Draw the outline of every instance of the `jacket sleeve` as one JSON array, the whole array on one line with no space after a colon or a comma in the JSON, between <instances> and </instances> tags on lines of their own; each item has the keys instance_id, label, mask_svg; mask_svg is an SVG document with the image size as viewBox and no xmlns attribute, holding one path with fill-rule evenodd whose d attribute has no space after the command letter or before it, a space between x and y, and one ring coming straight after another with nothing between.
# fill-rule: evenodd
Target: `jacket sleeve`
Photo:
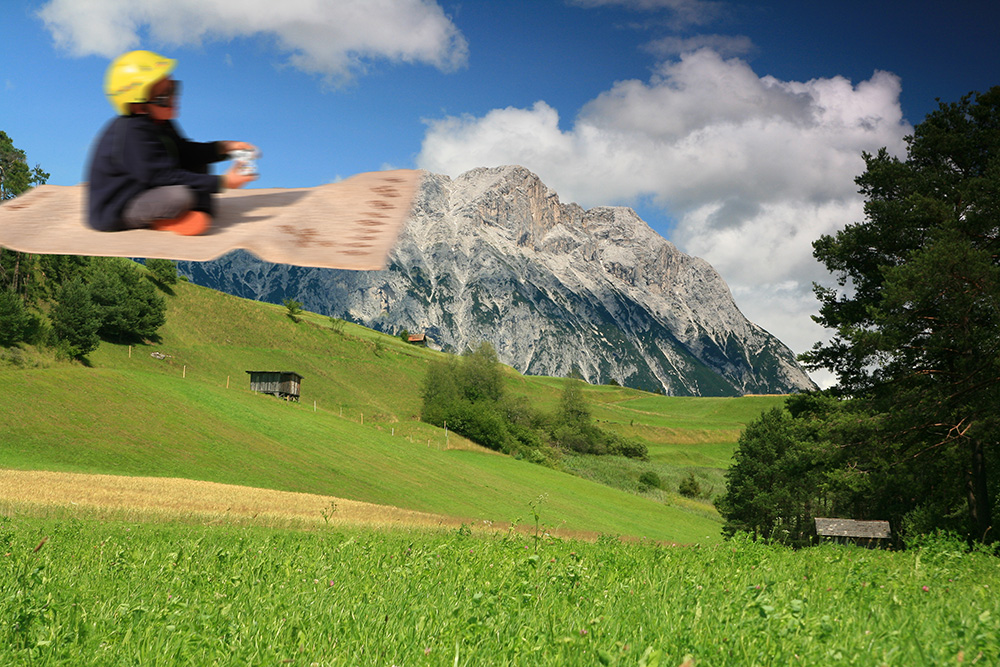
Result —
<instances>
[{"instance_id":1,"label":"jacket sleeve","mask_svg":"<svg viewBox=\"0 0 1000 667\"><path fill-rule=\"evenodd\" d=\"M198 172L203 172L208 164L224 160L228 157L220 153L221 147L218 142L194 142L176 133L181 167Z\"/></svg>"}]
</instances>

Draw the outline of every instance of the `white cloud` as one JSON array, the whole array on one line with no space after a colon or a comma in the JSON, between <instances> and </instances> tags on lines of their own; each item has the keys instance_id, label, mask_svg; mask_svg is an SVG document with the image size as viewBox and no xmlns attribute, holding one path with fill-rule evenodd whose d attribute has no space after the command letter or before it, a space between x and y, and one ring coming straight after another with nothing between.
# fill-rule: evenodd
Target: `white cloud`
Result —
<instances>
[{"instance_id":1,"label":"white cloud","mask_svg":"<svg viewBox=\"0 0 1000 667\"><path fill-rule=\"evenodd\" d=\"M205 40L260 36L272 39L279 49L288 54L289 63L303 70L335 80L346 80L362 68L365 61L381 59L430 64L447 71L466 64L468 43L434 0L276 0L91 0L85 3L74 0L51 0L38 12L58 46L80 56L93 54L111 57L141 44L146 33L154 44L176 45L197 44Z\"/></svg>"},{"instance_id":2,"label":"white cloud","mask_svg":"<svg viewBox=\"0 0 1000 667\"><path fill-rule=\"evenodd\" d=\"M542 100L529 109L497 109L481 117L453 117L430 122L418 160L420 167L454 176L478 165L521 164L534 171L566 201L576 201L585 206L637 203L649 199L677 223L670 237L683 251L706 258L728 281L744 314L802 353L824 334L808 317L817 311L810 283L830 278L812 258L812 241L862 217L863 208L853 179L865 169L861 151L873 152L885 145L893 154L904 154L903 136L913 131L901 116L899 79L883 71L856 85L841 77L795 82L755 74L747 63L704 49L661 64L649 81L620 81L583 107L569 130L560 130L558 112Z\"/></svg>"}]
</instances>

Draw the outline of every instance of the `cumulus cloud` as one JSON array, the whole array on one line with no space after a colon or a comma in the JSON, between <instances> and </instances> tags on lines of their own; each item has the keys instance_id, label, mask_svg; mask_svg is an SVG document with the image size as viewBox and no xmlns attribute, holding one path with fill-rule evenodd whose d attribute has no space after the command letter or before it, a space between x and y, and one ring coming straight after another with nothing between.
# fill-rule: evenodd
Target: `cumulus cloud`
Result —
<instances>
[{"instance_id":1,"label":"cumulus cloud","mask_svg":"<svg viewBox=\"0 0 1000 667\"><path fill-rule=\"evenodd\" d=\"M334 3L323 0L163 0L49 0L38 13L58 46L76 55L101 55L109 58L143 43L143 30L152 42L176 46L201 43L206 40L261 36L271 39L295 67L335 80L346 80L362 68L365 61L382 59L394 61L427 63L447 71L465 65L467 58L467 41L434 0L342 0Z\"/></svg>"},{"instance_id":2,"label":"cumulus cloud","mask_svg":"<svg viewBox=\"0 0 1000 667\"><path fill-rule=\"evenodd\" d=\"M621 81L582 107L569 130L560 129L558 111L542 100L527 108L496 109L481 117L450 117L430 122L417 163L428 170L455 175L473 167L512 163L523 165L534 171L565 200L589 206L653 201L674 224L669 236L683 251L706 258L729 283L743 312L801 353L824 334L808 317L817 310L810 283L828 278L812 257L811 241L863 216L854 178L864 170L862 151L873 152L884 146L896 154L904 154L903 136L913 131L901 116L899 78L887 72L875 72L870 79L854 84L841 76L798 82L757 75L743 59L726 59L707 48L661 64L648 81Z\"/></svg>"}]
</instances>

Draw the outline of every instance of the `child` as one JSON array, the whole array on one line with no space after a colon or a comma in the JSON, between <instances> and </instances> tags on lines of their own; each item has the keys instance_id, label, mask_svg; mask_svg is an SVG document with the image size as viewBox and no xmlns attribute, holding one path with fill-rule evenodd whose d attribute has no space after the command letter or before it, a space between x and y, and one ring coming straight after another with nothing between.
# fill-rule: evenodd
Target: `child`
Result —
<instances>
[{"instance_id":1,"label":"child","mask_svg":"<svg viewBox=\"0 0 1000 667\"><path fill-rule=\"evenodd\" d=\"M239 173L239 164L235 164L225 174L218 176L207 173L208 164L224 160L235 150L256 150L250 143L231 141L200 143L191 141L182 136L172 121L177 117L180 82L170 78L177 62L149 51L138 50L122 54L110 64L105 77L105 92L119 116L108 125L96 142L89 167L88 218L90 226L101 231L148 228L196 236L208 230L212 220L212 194L227 188L240 188L257 177Z\"/></svg>"}]
</instances>

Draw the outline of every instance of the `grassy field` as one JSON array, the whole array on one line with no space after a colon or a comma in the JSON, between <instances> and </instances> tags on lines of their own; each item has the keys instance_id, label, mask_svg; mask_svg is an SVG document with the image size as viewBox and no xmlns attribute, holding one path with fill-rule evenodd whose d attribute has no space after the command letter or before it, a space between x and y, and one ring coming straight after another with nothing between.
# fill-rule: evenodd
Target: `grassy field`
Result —
<instances>
[{"instance_id":1,"label":"grassy field","mask_svg":"<svg viewBox=\"0 0 1000 667\"><path fill-rule=\"evenodd\" d=\"M575 476L503 457L419 421L421 383L428 363L439 354L351 324L336 332L327 317L306 313L293 321L282 307L236 298L181 282L168 295L168 320L157 343L130 347L103 343L85 367L32 354L0 365L0 468L146 477L178 478L324 496L447 516L470 522L512 522L524 518L526 501L547 494L552 525L565 531L630 535L684 543L717 541L719 520L707 499L684 499L676 494L676 483L686 472L695 471L715 493L721 490L721 477L741 425L781 398L701 399L671 398L615 387L587 387L584 392L601 424L644 440L653 460L638 467L624 460L573 460ZM304 376L301 403L288 403L249 392L247 370L292 370ZM558 403L561 379L524 377L509 369L508 388L542 406ZM665 481L664 489L641 489L635 482L643 469L655 469Z\"/></svg>"},{"instance_id":2,"label":"grassy field","mask_svg":"<svg viewBox=\"0 0 1000 667\"><path fill-rule=\"evenodd\" d=\"M705 498L682 498L674 491L681 476L695 473L707 495L717 493L741 427L782 398L674 399L617 387L586 387L583 392L600 424L646 442L652 461L565 456L562 471L514 460L419 422L420 386L428 362L438 354L353 325L334 331L328 319L308 313L293 322L280 307L249 302L181 283L168 298L168 322L156 344L131 347L104 343L85 366L57 361L36 350L0 352L0 642L0 664L25 665L641 665L873 665L1000 664L1000 571L993 556L965 553L962 544L937 537L901 554L828 546L799 551L719 538L719 518ZM294 370L305 377L301 404L250 393L246 370ZM543 407L557 404L563 380L507 372L508 389ZM664 480L663 488L640 488L637 476L652 469Z\"/></svg>"},{"instance_id":3,"label":"grassy field","mask_svg":"<svg viewBox=\"0 0 1000 667\"><path fill-rule=\"evenodd\" d=\"M798 552L741 541L698 548L603 540L583 542L513 534L480 535L465 528L445 531L324 528L306 532L246 526L157 524L21 516L0 518L0 641L3 664L20 665L410 665L642 665L646 667L709 665L995 665L1000 661L1000 576L994 556L961 553L960 546L942 539L900 554L851 547L824 546Z\"/></svg>"}]
</instances>

